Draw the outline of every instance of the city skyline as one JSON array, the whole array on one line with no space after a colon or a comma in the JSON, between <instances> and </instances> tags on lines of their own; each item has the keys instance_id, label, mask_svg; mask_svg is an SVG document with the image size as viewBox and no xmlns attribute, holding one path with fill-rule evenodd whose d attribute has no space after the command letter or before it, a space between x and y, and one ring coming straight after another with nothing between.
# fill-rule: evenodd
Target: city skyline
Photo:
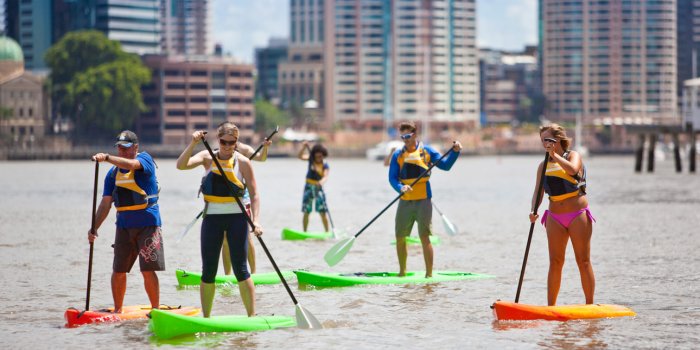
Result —
<instances>
[{"instance_id":1,"label":"city skyline","mask_svg":"<svg viewBox=\"0 0 700 350\"><path fill-rule=\"evenodd\" d=\"M223 0L213 0L212 33L213 43L221 43L223 51L245 62L253 63L254 48L267 46L269 39L273 37L289 38L289 0L238 0L234 2ZM537 2L533 0L477 0L477 46L510 51L522 50L524 46L537 44ZM273 15L268 14L272 8L276 9Z\"/></svg>"}]
</instances>

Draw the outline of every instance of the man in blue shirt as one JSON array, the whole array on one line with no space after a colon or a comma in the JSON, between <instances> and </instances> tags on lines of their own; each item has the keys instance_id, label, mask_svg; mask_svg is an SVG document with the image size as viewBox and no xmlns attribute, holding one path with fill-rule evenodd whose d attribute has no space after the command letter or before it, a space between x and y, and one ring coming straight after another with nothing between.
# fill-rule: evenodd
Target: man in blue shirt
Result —
<instances>
[{"instance_id":1,"label":"man in blue shirt","mask_svg":"<svg viewBox=\"0 0 700 350\"><path fill-rule=\"evenodd\" d=\"M396 248L399 262L399 276L405 276L406 271L407 251L406 239L410 234L415 221L418 225L418 230L422 246L426 270L426 277L432 277L433 259L433 249L429 237L432 233L432 197L429 180L430 172L421 178L412 186L410 185L427 169L442 156L434 149L417 141L416 125L412 122L402 122L399 127L401 138L404 142L404 147L395 151L392 155L389 170L389 181L392 187L402 195L398 205L395 221ZM459 142L455 140L451 153L436 164L437 168L448 171L456 161L462 148Z\"/></svg>"},{"instance_id":2,"label":"man in blue shirt","mask_svg":"<svg viewBox=\"0 0 700 350\"><path fill-rule=\"evenodd\" d=\"M138 256L146 291L152 307L159 308L159 282L155 271L164 271L165 263L161 230L161 219L157 202L159 189L155 171L156 167L152 157L146 152L139 153L138 139L135 133L125 130L118 135L115 145L118 152L116 156L105 153L97 153L92 157L93 161L107 162L113 165L105 178L103 196L96 213L95 232L88 231L88 241L93 243L97 235L97 230L106 218L113 203L117 210L116 231L114 249L113 271L111 282L115 313L121 313L126 289L126 274L130 271Z\"/></svg>"}]
</instances>

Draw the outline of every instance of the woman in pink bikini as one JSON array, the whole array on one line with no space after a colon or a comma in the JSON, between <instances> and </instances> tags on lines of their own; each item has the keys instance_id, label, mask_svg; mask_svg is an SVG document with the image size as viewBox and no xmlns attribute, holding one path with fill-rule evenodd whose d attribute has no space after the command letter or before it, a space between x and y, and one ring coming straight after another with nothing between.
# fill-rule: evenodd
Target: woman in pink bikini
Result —
<instances>
[{"instance_id":1,"label":"woman in pink bikini","mask_svg":"<svg viewBox=\"0 0 700 350\"><path fill-rule=\"evenodd\" d=\"M590 244L592 233L592 225L595 220L589 209L585 188L586 171L580 154L574 151L569 150L571 140L566 135L564 128L556 124L540 127L540 135L544 148L549 154L548 164L540 164L537 173L537 181L532 202L534 208L537 197L541 200L543 193L536 193L542 172L542 167L547 166L544 181L544 190L549 196L550 203L548 209L544 212L541 223L546 227L548 242L550 263L548 275L548 305L555 305L560 287L562 270L565 259L565 253L569 238L571 240L580 274L582 286L587 304L593 304L595 285L595 278L590 259ZM529 216L531 222L535 222L539 216L532 210Z\"/></svg>"}]
</instances>

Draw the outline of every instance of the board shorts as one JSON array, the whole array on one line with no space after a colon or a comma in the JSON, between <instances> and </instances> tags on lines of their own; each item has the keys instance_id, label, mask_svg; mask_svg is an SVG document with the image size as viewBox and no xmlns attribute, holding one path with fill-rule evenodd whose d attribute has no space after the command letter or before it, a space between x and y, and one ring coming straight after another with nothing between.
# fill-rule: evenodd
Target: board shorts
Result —
<instances>
[{"instance_id":1,"label":"board shorts","mask_svg":"<svg viewBox=\"0 0 700 350\"><path fill-rule=\"evenodd\" d=\"M397 238L410 236L414 222L417 222L419 236L428 236L432 234L432 202L430 198L418 200L400 200L398 206L395 219L395 235Z\"/></svg>"},{"instance_id":2,"label":"board shorts","mask_svg":"<svg viewBox=\"0 0 700 350\"><path fill-rule=\"evenodd\" d=\"M307 213L307 214L312 212L312 207L315 201L315 206L316 212L323 213L327 212L326 202L325 195L320 186L306 183L304 189L302 205L302 212Z\"/></svg>"},{"instance_id":3,"label":"board shorts","mask_svg":"<svg viewBox=\"0 0 700 350\"><path fill-rule=\"evenodd\" d=\"M165 265L164 250L161 229L159 226L149 226L138 228L117 228L113 245L114 251L113 272L124 273L130 272L138 256L140 266L140 271L144 272L153 271L165 271Z\"/></svg>"}]
</instances>

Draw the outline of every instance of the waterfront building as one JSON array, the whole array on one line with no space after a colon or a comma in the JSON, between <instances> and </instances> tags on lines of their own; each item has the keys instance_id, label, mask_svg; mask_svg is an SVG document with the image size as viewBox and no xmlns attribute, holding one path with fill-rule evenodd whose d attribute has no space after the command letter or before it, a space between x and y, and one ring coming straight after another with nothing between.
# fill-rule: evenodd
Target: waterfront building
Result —
<instances>
[{"instance_id":1,"label":"waterfront building","mask_svg":"<svg viewBox=\"0 0 700 350\"><path fill-rule=\"evenodd\" d=\"M0 145L7 145L18 148L31 148L44 137L47 127L47 119L48 101L43 90L44 78L25 71L22 50L18 43L6 36L0 36Z\"/></svg>"},{"instance_id":2,"label":"waterfront building","mask_svg":"<svg viewBox=\"0 0 700 350\"><path fill-rule=\"evenodd\" d=\"M256 48L255 53L255 63L257 72L256 91L256 98L261 98L267 100L279 102L280 96L279 89L279 65L287 60L288 52L288 39L272 38L269 42L268 46L263 48Z\"/></svg>"},{"instance_id":3,"label":"waterfront building","mask_svg":"<svg viewBox=\"0 0 700 350\"><path fill-rule=\"evenodd\" d=\"M574 121L579 114L585 124L619 125L643 123L678 123L676 83L676 2L651 0L625 1L608 1L574 0L570 1L540 0L539 21L543 78L543 90L547 100L546 118L555 121Z\"/></svg>"},{"instance_id":4,"label":"waterfront building","mask_svg":"<svg viewBox=\"0 0 700 350\"><path fill-rule=\"evenodd\" d=\"M240 141L250 143L253 136L255 119L253 99L254 95L253 65L241 63L229 57L203 56L180 56L146 55L142 59L144 64L153 72L152 82L143 88L144 102L148 109L137 119L136 132L144 142L179 146L186 145L191 139L192 132L200 129L211 130L224 121L231 121L240 128Z\"/></svg>"}]
</instances>

